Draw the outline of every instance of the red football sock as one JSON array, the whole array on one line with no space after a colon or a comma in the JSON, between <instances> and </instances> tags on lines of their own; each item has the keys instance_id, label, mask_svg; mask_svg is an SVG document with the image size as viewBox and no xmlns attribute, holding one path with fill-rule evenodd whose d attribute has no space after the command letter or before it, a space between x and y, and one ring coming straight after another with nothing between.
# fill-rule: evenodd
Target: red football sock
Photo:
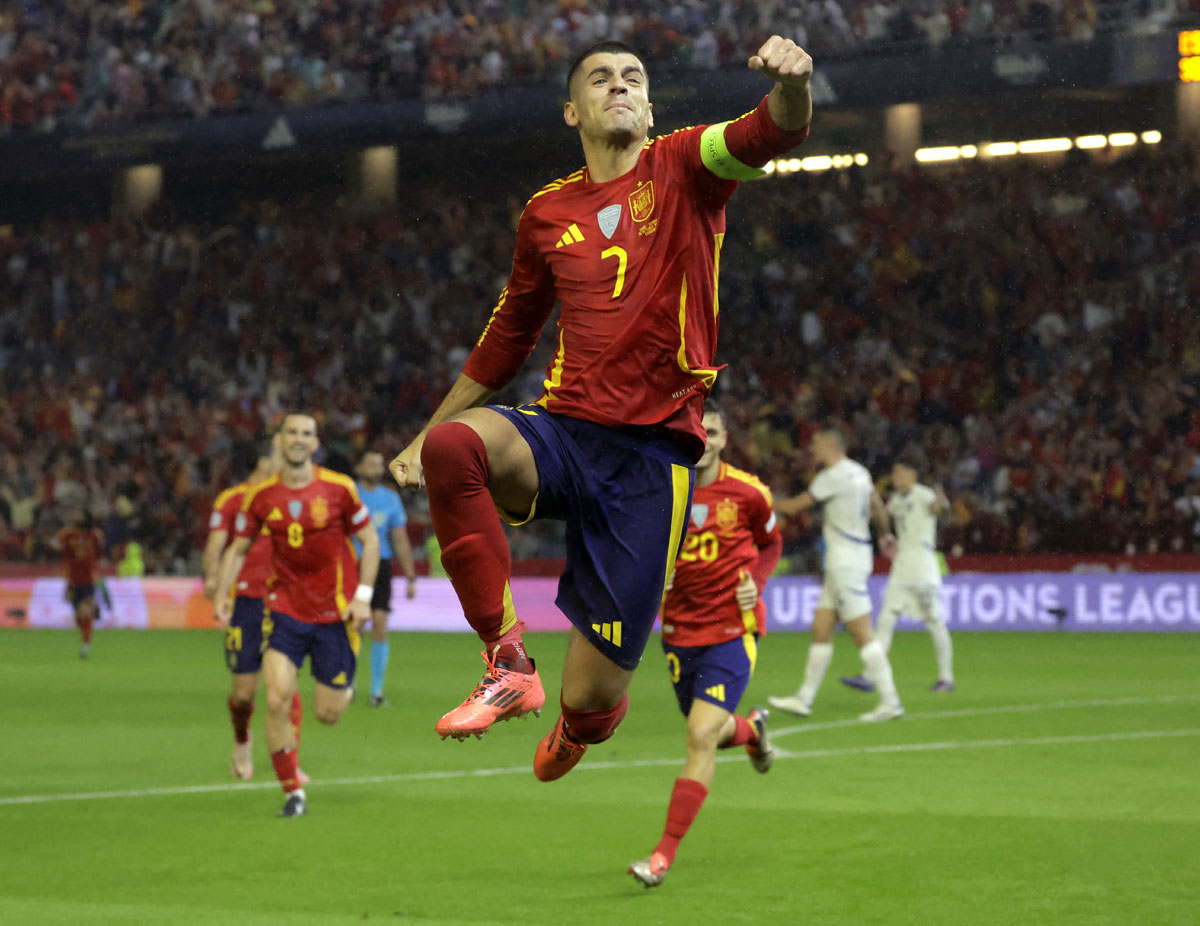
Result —
<instances>
[{"instance_id":1,"label":"red football sock","mask_svg":"<svg viewBox=\"0 0 1200 926\"><path fill-rule=\"evenodd\" d=\"M89 617L79 618L78 622L81 635L81 639L84 644L90 644L92 638L93 624L93 618Z\"/></svg>"},{"instance_id":2,"label":"red football sock","mask_svg":"<svg viewBox=\"0 0 1200 926\"><path fill-rule=\"evenodd\" d=\"M719 744L718 748L727 749L747 744L756 745L758 741L758 737L756 729L747 719L739 715L734 715L735 731L729 740Z\"/></svg>"},{"instance_id":3,"label":"red football sock","mask_svg":"<svg viewBox=\"0 0 1200 926\"><path fill-rule=\"evenodd\" d=\"M244 703L239 703L230 696L227 701L235 736L235 741L239 744L245 744L249 738L249 723L255 708L254 702Z\"/></svg>"},{"instance_id":4,"label":"red football sock","mask_svg":"<svg viewBox=\"0 0 1200 926\"><path fill-rule=\"evenodd\" d=\"M440 424L429 432L423 445L421 457L433 526L441 548L441 560L456 592L467 620L489 649L501 642L511 558L508 543L486 485L491 475L484 442L472 428L459 422Z\"/></svg>"},{"instance_id":5,"label":"red football sock","mask_svg":"<svg viewBox=\"0 0 1200 926\"><path fill-rule=\"evenodd\" d=\"M688 831L709 793L709 789L701 783L695 780L681 777L676 779L673 789L663 836L655 850L665 855L669 863L673 863L679 844Z\"/></svg>"},{"instance_id":6,"label":"red football sock","mask_svg":"<svg viewBox=\"0 0 1200 926\"><path fill-rule=\"evenodd\" d=\"M501 668L532 675L533 666L524 647L520 631L525 628L523 622L518 622L515 626L501 637L497 644L496 662Z\"/></svg>"},{"instance_id":7,"label":"red football sock","mask_svg":"<svg viewBox=\"0 0 1200 926\"><path fill-rule=\"evenodd\" d=\"M295 740L297 750L300 744L301 728L301 723L303 711L302 701L299 693L297 690L293 695L290 710L290 720L294 730Z\"/></svg>"},{"instance_id":8,"label":"red football sock","mask_svg":"<svg viewBox=\"0 0 1200 926\"><path fill-rule=\"evenodd\" d=\"M298 779L298 753L296 749L286 749L270 754L277 777L281 784L286 794L299 789L301 785Z\"/></svg>"},{"instance_id":9,"label":"red football sock","mask_svg":"<svg viewBox=\"0 0 1200 926\"><path fill-rule=\"evenodd\" d=\"M581 711L568 707L562 700L560 694L560 704L564 721L564 732L572 740L579 744L595 744L603 742L610 738L627 713L630 699L627 694L618 705L609 709Z\"/></svg>"}]
</instances>

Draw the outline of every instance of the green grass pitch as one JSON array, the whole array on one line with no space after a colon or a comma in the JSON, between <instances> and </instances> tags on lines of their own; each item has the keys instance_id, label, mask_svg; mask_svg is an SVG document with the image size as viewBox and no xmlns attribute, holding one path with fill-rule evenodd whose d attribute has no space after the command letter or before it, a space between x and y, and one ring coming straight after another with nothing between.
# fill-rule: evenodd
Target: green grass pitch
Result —
<instances>
[{"instance_id":1,"label":"green grass pitch","mask_svg":"<svg viewBox=\"0 0 1200 926\"><path fill-rule=\"evenodd\" d=\"M1200 761L1200 635L957 635L958 693L934 696L932 648L923 633L898 636L892 657L909 716L882 726L852 721L873 699L841 687L835 679L858 669L853 647L843 636L812 720L772 717L781 758L767 776L755 774L741 751L723 753L712 792L663 887L644 891L624 871L658 840L684 737L655 639L635 680L630 716L612 741L594 749L561 782L539 784L530 771L533 748L555 717L501 725L482 741L441 742L433 722L471 689L482 666L470 635L393 635L388 710L370 710L361 697L334 729L306 720L301 760L311 777L307 818L276 819L282 801L262 742L262 698L255 719L255 781L235 784L228 775L227 681L218 633L98 631L90 661L76 659L77 637L67 632L9 631L0 643L0 924L180 923L647 924L1110 924L1200 924L1200 805L1195 788ZM779 633L766 639L744 709L798 683L807 638ZM565 636L529 636L554 705Z\"/></svg>"}]
</instances>

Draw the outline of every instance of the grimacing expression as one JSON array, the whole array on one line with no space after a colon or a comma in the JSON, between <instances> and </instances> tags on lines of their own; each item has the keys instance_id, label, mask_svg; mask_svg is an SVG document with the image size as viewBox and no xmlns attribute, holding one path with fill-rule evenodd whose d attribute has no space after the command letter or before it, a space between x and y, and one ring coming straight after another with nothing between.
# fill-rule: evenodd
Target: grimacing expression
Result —
<instances>
[{"instance_id":1,"label":"grimacing expression","mask_svg":"<svg viewBox=\"0 0 1200 926\"><path fill-rule=\"evenodd\" d=\"M706 433L706 447L701 459L696 463L697 468L704 468L712 464L715 459L719 458L727 442L727 431L719 414L715 413L707 413L703 416L702 423Z\"/></svg>"},{"instance_id":2,"label":"grimacing expression","mask_svg":"<svg viewBox=\"0 0 1200 926\"><path fill-rule=\"evenodd\" d=\"M636 56L630 54L599 52L585 59L572 82L571 98L564 107L564 118L568 125L579 128L583 134L595 137L609 137L615 135L628 135L634 138L645 137L654 123L648 96L648 82L644 67Z\"/></svg>"},{"instance_id":3,"label":"grimacing expression","mask_svg":"<svg viewBox=\"0 0 1200 926\"><path fill-rule=\"evenodd\" d=\"M306 415L294 414L286 417L280 430L284 458L289 465L298 466L306 462L319 446L315 419Z\"/></svg>"}]
</instances>

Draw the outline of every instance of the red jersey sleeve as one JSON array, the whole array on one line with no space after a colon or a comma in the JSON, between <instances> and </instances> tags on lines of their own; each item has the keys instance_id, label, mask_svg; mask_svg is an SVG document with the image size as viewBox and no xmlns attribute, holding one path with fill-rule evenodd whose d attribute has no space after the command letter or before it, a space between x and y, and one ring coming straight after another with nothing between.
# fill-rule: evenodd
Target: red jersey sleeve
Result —
<instances>
[{"instance_id":1,"label":"red jersey sleeve","mask_svg":"<svg viewBox=\"0 0 1200 926\"><path fill-rule=\"evenodd\" d=\"M751 512L750 526L754 541L759 551L758 557L750 572L760 593L773 572L780 559L782 551L782 537L769 493L758 495L759 501Z\"/></svg>"},{"instance_id":2,"label":"red jersey sleeve","mask_svg":"<svg viewBox=\"0 0 1200 926\"><path fill-rule=\"evenodd\" d=\"M247 491L240 509L237 513L234 522L234 529L237 537L251 539L257 537L262 529L265 519L259 510L261 494L253 491Z\"/></svg>"},{"instance_id":3,"label":"red jersey sleeve","mask_svg":"<svg viewBox=\"0 0 1200 926\"><path fill-rule=\"evenodd\" d=\"M502 292L488 322L464 366L463 374L491 389L501 389L515 377L532 352L556 301L554 279L536 244L534 233L535 211L532 199L519 221L512 269L508 283Z\"/></svg>"},{"instance_id":4,"label":"red jersey sleeve","mask_svg":"<svg viewBox=\"0 0 1200 926\"><path fill-rule=\"evenodd\" d=\"M237 515L241 508L242 494L235 489L231 489L223 492L215 499L209 522L209 531L221 530L233 535Z\"/></svg>"}]
</instances>

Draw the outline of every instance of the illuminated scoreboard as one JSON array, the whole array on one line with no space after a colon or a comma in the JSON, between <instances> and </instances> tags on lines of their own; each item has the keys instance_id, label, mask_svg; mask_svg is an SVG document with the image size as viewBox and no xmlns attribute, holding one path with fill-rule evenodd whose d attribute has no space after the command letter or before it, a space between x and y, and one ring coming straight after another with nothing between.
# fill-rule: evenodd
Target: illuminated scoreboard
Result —
<instances>
[{"instance_id":1,"label":"illuminated scoreboard","mask_svg":"<svg viewBox=\"0 0 1200 926\"><path fill-rule=\"evenodd\" d=\"M1181 82L1200 82L1200 30L1191 30L1178 32L1179 72L1179 78Z\"/></svg>"}]
</instances>

